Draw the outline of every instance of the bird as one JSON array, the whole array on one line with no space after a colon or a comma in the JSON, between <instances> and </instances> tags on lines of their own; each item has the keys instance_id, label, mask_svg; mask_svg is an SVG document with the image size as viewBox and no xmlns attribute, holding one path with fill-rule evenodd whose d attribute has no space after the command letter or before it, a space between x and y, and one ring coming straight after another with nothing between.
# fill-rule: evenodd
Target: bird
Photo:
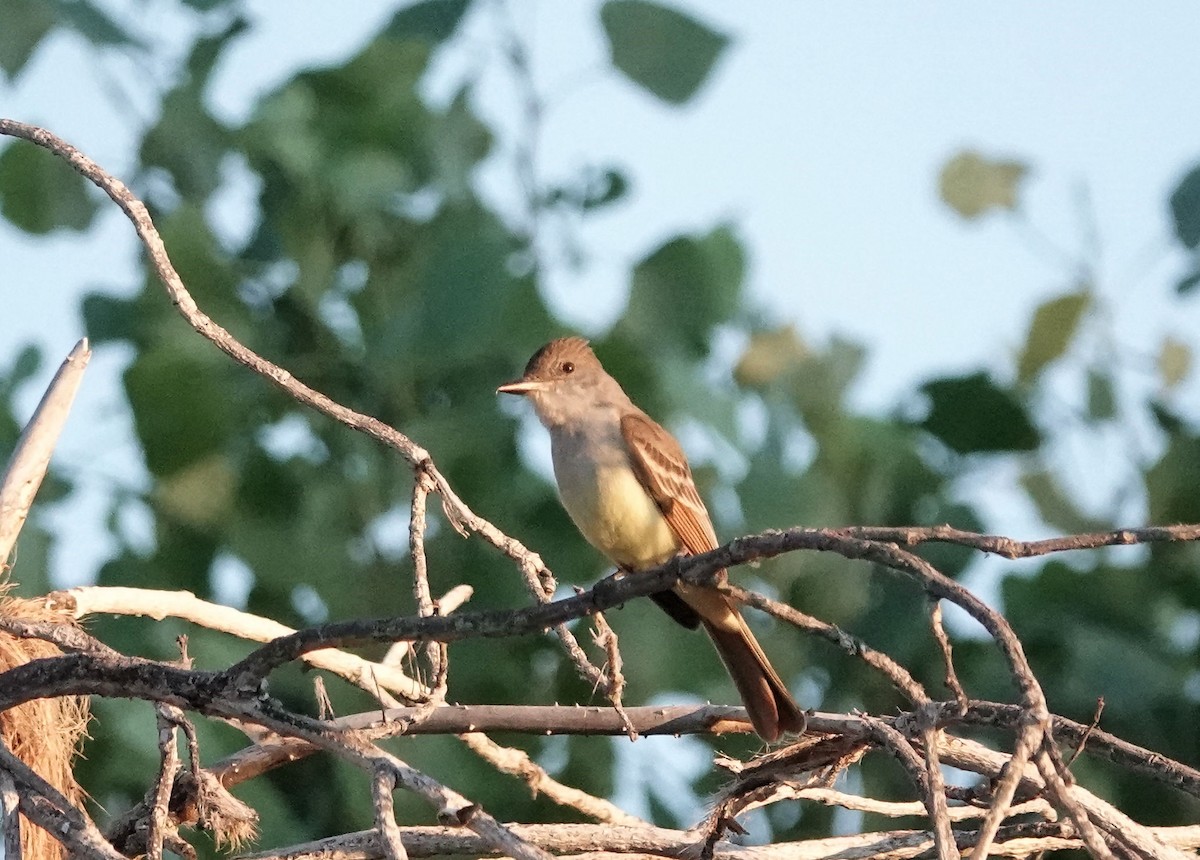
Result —
<instances>
[{"instance_id":1,"label":"bird","mask_svg":"<svg viewBox=\"0 0 1200 860\"><path fill-rule=\"evenodd\" d=\"M533 353L519 379L498 386L497 393L526 396L549 435L558 495L572 521L588 542L625 573L655 568L680 554L697 555L719 547L713 524L694 482L686 455L676 438L631 401L615 378L607 373L586 340L576 336L552 340ZM680 582L669 590L651 596L675 621L689 628L704 627L736 687L755 731L766 741L777 741L784 733L803 733L806 719L732 600L715 587Z\"/></svg>"}]
</instances>

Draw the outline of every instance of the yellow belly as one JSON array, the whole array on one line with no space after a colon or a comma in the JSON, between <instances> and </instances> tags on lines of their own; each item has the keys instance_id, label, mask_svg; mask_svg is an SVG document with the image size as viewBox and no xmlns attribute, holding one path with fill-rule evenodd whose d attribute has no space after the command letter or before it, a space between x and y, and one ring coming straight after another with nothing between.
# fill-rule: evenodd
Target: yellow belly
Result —
<instances>
[{"instance_id":1,"label":"yellow belly","mask_svg":"<svg viewBox=\"0 0 1200 860\"><path fill-rule=\"evenodd\" d=\"M580 469L566 468L566 475L556 462L561 500L570 516L588 541L619 566L632 570L644 569L661 564L676 554L679 543L657 506L629 467L623 464Z\"/></svg>"}]
</instances>

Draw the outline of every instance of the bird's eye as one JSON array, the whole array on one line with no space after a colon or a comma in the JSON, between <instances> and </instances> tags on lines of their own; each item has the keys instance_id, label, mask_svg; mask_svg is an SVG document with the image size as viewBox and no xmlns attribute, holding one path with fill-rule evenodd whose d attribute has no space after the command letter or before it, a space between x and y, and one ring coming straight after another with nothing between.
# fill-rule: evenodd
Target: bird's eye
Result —
<instances>
[{"instance_id":1,"label":"bird's eye","mask_svg":"<svg viewBox=\"0 0 1200 860\"><path fill-rule=\"evenodd\" d=\"M562 372L566 374L574 373L575 367L574 363L568 361L561 364L561 368Z\"/></svg>"}]
</instances>

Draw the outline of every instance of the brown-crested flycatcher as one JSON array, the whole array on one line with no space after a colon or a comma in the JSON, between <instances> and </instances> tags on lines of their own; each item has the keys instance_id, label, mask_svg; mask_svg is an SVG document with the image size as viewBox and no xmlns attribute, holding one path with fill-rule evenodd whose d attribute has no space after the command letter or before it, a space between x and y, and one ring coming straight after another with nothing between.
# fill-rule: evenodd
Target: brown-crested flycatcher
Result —
<instances>
[{"instance_id":1,"label":"brown-crested flycatcher","mask_svg":"<svg viewBox=\"0 0 1200 860\"><path fill-rule=\"evenodd\" d=\"M592 545L625 571L640 571L662 564L677 554L700 554L719 547L712 522L695 486L686 457L676 439L631 402L616 380L607 373L583 338L570 337L551 341L533 355L520 379L500 386L497 392L527 395L551 437L553 465L561 501L574 523ZM733 679L757 733L773 742L784 732L803 732L806 719L731 600L715 588L678 582L671 591L652 596L675 620L691 628L703 625Z\"/></svg>"}]
</instances>

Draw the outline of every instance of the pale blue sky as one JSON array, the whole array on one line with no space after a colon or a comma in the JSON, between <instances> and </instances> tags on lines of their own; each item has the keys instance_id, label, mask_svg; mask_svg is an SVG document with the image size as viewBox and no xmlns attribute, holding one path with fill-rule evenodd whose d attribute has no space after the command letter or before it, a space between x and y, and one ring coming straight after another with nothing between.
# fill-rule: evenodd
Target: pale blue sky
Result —
<instances>
[{"instance_id":1,"label":"pale blue sky","mask_svg":"<svg viewBox=\"0 0 1200 860\"><path fill-rule=\"evenodd\" d=\"M751 254L750 286L764 307L817 343L837 332L869 346L870 364L856 396L868 408L889 408L926 376L1003 365L1019 346L1033 305L1071 286L1062 265L1037 251L1000 216L965 224L936 200L936 177L943 161L964 146L1029 162L1028 212L1044 233L1073 252L1080 244L1077 190L1087 186L1099 232L1102 293L1114 301L1119 339L1152 355L1166 332L1196 345L1200 300L1175 302L1169 288L1185 269L1171 242L1165 199L1182 173L1200 158L1200 122L1194 109L1200 70L1194 58L1200 13L1192 2L1128 3L854 4L689 2L682 5L734 39L699 99L682 109L668 108L606 70L596 1L514 0L507 5L531 46L538 87L551 101L540 146L542 176L563 178L583 164L619 164L635 179L631 199L580 225L579 237L592 259L583 274L554 269L548 286L557 310L588 333L600 331L623 299L629 265L674 232L707 230L720 218L736 221ZM0 361L8 362L20 344L35 339L53 356L64 355L82 332L76 303L82 291L107 284L127 291L137 282L135 241L127 222L108 206L92 234L30 239L0 225L5 326ZM144 72L121 58L105 57L68 36L45 44L16 86L0 84L0 114L49 126L117 174L128 173L134 136L154 101L139 91ZM247 4L256 27L234 45L215 78L213 105L230 120L244 117L257 97L303 66L339 61L394 12L395 4L365 0L352 4L300 0L286 5L260 0ZM124 357L105 349L95 359L60 456L88 480L90 500L64 518L86 520L113 477L136 481L136 454L114 382ZM500 4L481 1L454 46L439 58L426 88L431 99L445 98L462 75L488 69L477 95L484 112L503 128L513 121L510 81L498 71ZM158 44L182 44L188 18L165 0L111 0L106 4ZM218 211L233 233L248 224L242 205L250 191L233 182ZM479 176L486 194L508 206L515 185L499 161ZM1029 536L1029 511L998 506L994 528ZM77 571L105 552L93 540L59 563ZM1003 483L1010 475L1002 469L988 479Z\"/></svg>"}]
</instances>

